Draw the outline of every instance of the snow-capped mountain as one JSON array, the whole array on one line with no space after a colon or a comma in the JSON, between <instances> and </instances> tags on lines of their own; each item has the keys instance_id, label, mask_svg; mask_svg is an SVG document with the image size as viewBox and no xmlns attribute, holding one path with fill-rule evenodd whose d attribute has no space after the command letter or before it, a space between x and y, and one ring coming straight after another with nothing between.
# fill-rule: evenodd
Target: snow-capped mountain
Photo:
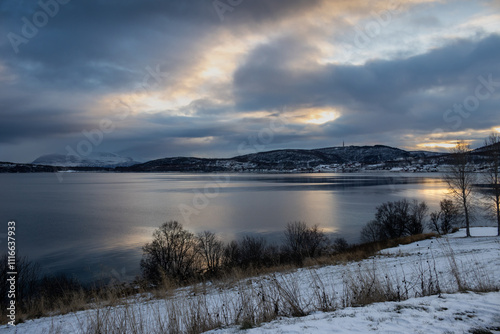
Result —
<instances>
[{"instance_id":1,"label":"snow-capped mountain","mask_svg":"<svg viewBox=\"0 0 500 334\"><path fill-rule=\"evenodd\" d=\"M34 160L31 164L52 166L71 167L125 167L140 163L129 157L124 157L114 153L102 152L94 152L84 157L80 157L72 155L52 154L43 155Z\"/></svg>"}]
</instances>

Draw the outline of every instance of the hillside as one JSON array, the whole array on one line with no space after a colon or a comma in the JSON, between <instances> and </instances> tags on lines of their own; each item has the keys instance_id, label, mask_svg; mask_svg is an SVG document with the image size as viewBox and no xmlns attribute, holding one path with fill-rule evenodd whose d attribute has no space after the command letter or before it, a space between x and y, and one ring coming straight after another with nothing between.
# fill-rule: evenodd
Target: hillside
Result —
<instances>
[{"instance_id":1,"label":"hillside","mask_svg":"<svg viewBox=\"0 0 500 334\"><path fill-rule=\"evenodd\" d=\"M312 171L320 166L330 166L341 170L350 169L356 164L360 165L370 165L398 161L423 159L435 156L433 152L411 152L391 147L380 145L373 146L360 146L334 147L308 150L302 149L287 149L262 152L238 156L228 159L208 159L181 157L159 159L125 168L116 168L120 171L136 171L151 172L174 171L215 171L219 172L258 171Z\"/></svg>"},{"instance_id":2,"label":"hillside","mask_svg":"<svg viewBox=\"0 0 500 334\"><path fill-rule=\"evenodd\" d=\"M140 163L129 157L124 157L114 153L102 152L93 152L87 156L81 157L71 155L55 154L49 154L41 156L34 160L31 164L38 165L69 167L106 167L129 166Z\"/></svg>"},{"instance_id":3,"label":"hillside","mask_svg":"<svg viewBox=\"0 0 500 334\"><path fill-rule=\"evenodd\" d=\"M152 160L144 163L140 163L129 157L124 157L111 153L96 152L84 158L78 158L56 154L45 155L38 158L31 164L1 163L0 172L52 172L72 170L77 171L146 172L271 172L275 173L304 172L354 172L370 170L384 170L422 172L431 172L444 171L446 165L453 162L452 154L423 151L407 151L397 148L381 145L361 146L331 147L307 150L303 149L285 149L261 152L222 159L217 158L173 157ZM478 169L483 169L487 154L491 153L492 147L485 146L472 151L471 159Z\"/></svg>"}]
</instances>

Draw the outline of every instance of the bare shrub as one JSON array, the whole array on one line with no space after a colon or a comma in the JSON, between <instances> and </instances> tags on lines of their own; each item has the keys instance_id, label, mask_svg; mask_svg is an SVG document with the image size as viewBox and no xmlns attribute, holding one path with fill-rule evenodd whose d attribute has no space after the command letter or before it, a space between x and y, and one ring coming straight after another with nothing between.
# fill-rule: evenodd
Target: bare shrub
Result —
<instances>
[{"instance_id":1,"label":"bare shrub","mask_svg":"<svg viewBox=\"0 0 500 334\"><path fill-rule=\"evenodd\" d=\"M363 227L361 231L361 241L365 243L370 243L379 241L384 239L384 236L382 226L378 221L374 220L372 220Z\"/></svg>"},{"instance_id":2,"label":"bare shrub","mask_svg":"<svg viewBox=\"0 0 500 334\"><path fill-rule=\"evenodd\" d=\"M333 251L337 253L342 253L348 251L349 247L349 245L345 238L341 237L338 237L334 239L332 246Z\"/></svg>"},{"instance_id":3,"label":"bare shrub","mask_svg":"<svg viewBox=\"0 0 500 334\"><path fill-rule=\"evenodd\" d=\"M279 301L280 303L280 309L283 315L287 316L300 317L305 316L308 314L306 311L308 305L307 304L304 297L302 296L301 291L298 284L296 280L291 277L284 275L279 276L275 275L272 275L272 282L276 289L280 297Z\"/></svg>"},{"instance_id":4,"label":"bare shrub","mask_svg":"<svg viewBox=\"0 0 500 334\"><path fill-rule=\"evenodd\" d=\"M342 303L344 307L351 306L361 306L377 302L398 300L399 296L391 276L387 273L381 277L380 276L379 271L375 262L372 262L372 265L368 267L363 266L359 263L356 270L348 269L343 273L343 298Z\"/></svg>"},{"instance_id":5,"label":"bare shrub","mask_svg":"<svg viewBox=\"0 0 500 334\"><path fill-rule=\"evenodd\" d=\"M311 281L313 292L314 304L314 308L319 310L323 312L327 312L332 311L336 309L336 303L335 296L336 292L335 285L336 283L333 281L328 281L328 278L323 278L314 270L310 270L311 277Z\"/></svg>"},{"instance_id":6,"label":"bare shrub","mask_svg":"<svg viewBox=\"0 0 500 334\"><path fill-rule=\"evenodd\" d=\"M435 212L431 213L429 222L428 227L439 234L447 234L451 232L456 225L460 224L461 216L459 210L452 200L445 199L440 202L440 211Z\"/></svg>"},{"instance_id":7,"label":"bare shrub","mask_svg":"<svg viewBox=\"0 0 500 334\"><path fill-rule=\"evenodd\" d=\"M258 268L263 266L270 262L269 255L265 239L261 237L256 237L247 235L240 241L239 246L241 259L240 262L242 267L245 268L251 267Z\"/></svg>"},{"instance_id":8,"label":"bare shrub","mask_svg":"<svg viewBox=\"0 0 500 334\"><path fill-rule=\"evenodd\" d=\"M423 258L421 254L419 254L419 261L416 262L415 270L415 274L413 278L413 291L415 297L420 297L438 294L442 293L441 292L439 282L439 278L437 275L437 271L435 267L433 268L428 258Z\"/></svg>"},{"instance_id":9,"label":"bare shrub","mask_svg":"<svg viewBox=\"0 0 500 334\"><path fill-rule=\"evenodd\" d=\"M240 246L238 242L234 240L225 246L224 251L224 255L223 259L224 267L227 269L239 267L241 266L241 259L242 259Z\"/></svg>"},{"instance_id":10,"label":"bare shrub","mask_svg":"<svg viewBox=\"0 0 500 334\"><path fill-rule=\"evenodd\" d=\"M160 283L165 276L172 278L180 282L186 281L192 279L199 268L196 267L197 253L197 245L195 236L190 232L184 229L181 224L175 221L171 221L163 224L153 234L153 241L143 246L143 257L141 261L141 267L143 275L147 280L156 284Z\"/></svg>"},{"instance_id":11,"label":"bare shrub","mask_svg":"<svg viewBox=\"0 0 500 334\"><path fill-rule=\"evenodd\" d=\"M398 238L409 235L421 234L423 231L424 222L428 209L427 203L423 202L403 200L392 202L387 202L377 207L377 211L375 215L375 219L367 224L361 231L361 239L365 242L372 242Z\"/></svg>"},{"instance_id":12,"label":"bare shrub","mask_svg":"<svg viewBox=\"0 0 500 334\"><path fill-rule=\"evenodd\" d=\"M202 266L208 275L208 276L212 276L218 274L221 268L224 252L224 244L213 232L205 231L197 236L197 249L201 257L202 261Z\"/></svg>"},{"instance_id":13,"label":"bare shrub","mask_svg":"<svg viewBox=\"0 0 500 334\"><path fill-rule=\"evenodd\" d=\"M413 200L411 204L409 209L410 213L410 219L406 228L406 233L409 235L414 235L423 233L424 229L424 222L427 215L429 209L427 204L424 202L418 202L417 200Z\"/></svg>"},{"instance_id":14,"label":"bare shrub","mask_svg":"<svg viewBox=\"0 0 500 334\"><path fill-rule=\"evenodd\" d=\"M306 257L312 258L321 255L326 245L326 238L323 232L319 230L317 225L309 227L303 222L293 222L287 224L284 234L284 246L285 250L289 255L292 261L300 265Z\"/></svg>"}]
</instances>

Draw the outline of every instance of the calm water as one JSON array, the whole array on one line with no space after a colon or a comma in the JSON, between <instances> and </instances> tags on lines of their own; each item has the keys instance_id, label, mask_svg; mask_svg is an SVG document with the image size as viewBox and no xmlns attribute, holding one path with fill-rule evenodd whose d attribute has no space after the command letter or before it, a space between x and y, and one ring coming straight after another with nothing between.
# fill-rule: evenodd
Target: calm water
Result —
<instances>
[{"instance_id":1,"label":"calm water","mask_svg":"<svg viewBox=\"0 0 500 334\"><path fill-rule=\"evenodd\" d=\"M247 233L262 233L271 242L278 242L287 222L300 220L311 224L317 224L333 235L341 235L351 242L358 241L359 231L365 223L373 218L375 207L384 202L405 198L426 200L433 210L447 191L438 174L401 174L397 173L268 175L256 174L187 174L167 173L157 174L63 173L61 183L55 174L0 174L0 221L2 226L0 247L6 248L7 221L15 220L17 224L16 238L19 252L40 263L47 273L66 272L87 281L103 277L111 277L126 280L138 275L142 244L150 241L153 230L167 220L177 220L194 233L209 230L217 233L227 240L235 239Z\"/></svg>"}]
</instances>

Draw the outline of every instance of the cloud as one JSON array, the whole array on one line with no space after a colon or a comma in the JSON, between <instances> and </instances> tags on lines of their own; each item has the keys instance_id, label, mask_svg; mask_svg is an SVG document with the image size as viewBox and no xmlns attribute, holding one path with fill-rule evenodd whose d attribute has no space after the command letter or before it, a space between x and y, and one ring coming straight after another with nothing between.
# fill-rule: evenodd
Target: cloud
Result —
<instances>
[{"instance_id":1,"label":"cloud","mask_svg":"<svg viewBox=\"0 0 500 334\"><path fill-rule=\"evenodd\" d=\"M413 147L439 127L450 135L469 129L473 137L498 124L498 92L485 100L467 117L462 117L458 130L442 114L475 92L479 76L499 81L500 28L496 22L493 4L486 2L452 4L420 0L391 4L384 2L305 0L261 0L234 2L221 21L212 1L110 1L94 0L81 2L72 1L59 7L59 12L15 53L7 37L0 40L0 160L21 159L29 161L43 154L60 151L82 139L82 131L95 128L103 118L112 119L117 129L107 135L97 150L124 152L136 157L157 158L172 155L237 156L239 145L269 126L269 122L280 113L289 116L289 124L275 134L266 149L339 145L344 138L350 143L377 143ZM0 35L6 37L9 32L22 34L23 17L32 20L34 14L42 10L38 2L6 0L0 4ZM375 24L381 29L362 48L356 47L356 35ZM123 108L129 111L125 120L118 117ZM452 6L458 15L452 19L448 13Z\"/></svg>"},{"instance_id":2,"label":"cloud","mask_svg":"<svg viewBox=\"0 0 500 334\"><path fill-rule=\"evenodd\" d=\"M344 111L342 117L336 121L335 129L347 124L349 129L358 124L360 129L364 129L363 124L370 124L374 131L389 130L394 127L412 129L425 127L429 129L429 123L442 123L443 112L455 103L461 103L468 95L473 94L478 83L478 77L491 75L495 80L500 81L499 59L500 53L500 35L492 35L480 40L463 40L453 41L439 49L432 50L427 53L403 59L374 60L361 65L316 64L310 68L298 69L290 65L295 57L303 59L310 55L297 52L296 41L287 42L279 41L258 47L248 57L245 62L236 72L234 77L235 93L237 104L241 109L274 108L280 105L297 106L310 105L339 108ZM477 111L486 117L492 115L495 100L483 102L483 108ZM472 127L488 118L479 115L468 120ZM421 113L427 114L425 118L421 118ZM418 110L424 105L424 110Z\"/></svg>"}]
</instances>

